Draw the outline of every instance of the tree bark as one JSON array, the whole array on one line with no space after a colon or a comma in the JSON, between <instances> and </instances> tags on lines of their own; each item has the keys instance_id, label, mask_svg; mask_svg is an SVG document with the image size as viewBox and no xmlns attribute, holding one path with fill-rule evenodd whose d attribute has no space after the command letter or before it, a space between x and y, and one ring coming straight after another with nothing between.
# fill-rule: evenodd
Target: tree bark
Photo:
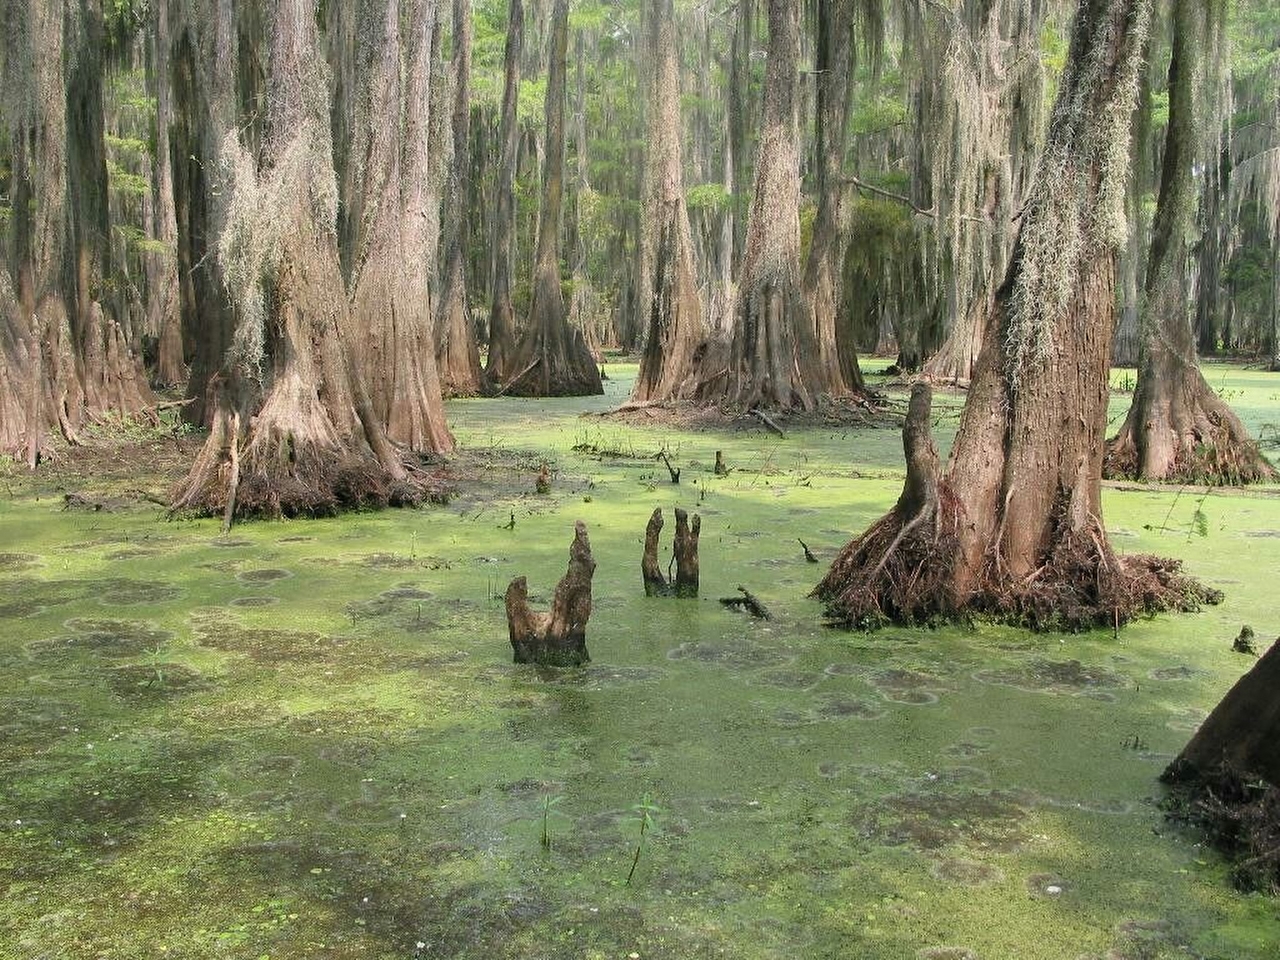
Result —
<instances>
[{"instance_id":1,"label":"tree bark","mask_svg":"<svg viewBox=\"0 0 1280 960\"><path fill-rule=\"evenodd\" d=\"M225 357L232 342L234 323L232 307L216 246L226 221L229 193L221 182L231 158L224 158L224 148L237 140L229 136L241 126L237 89L244 86L251 96L260 74L241 63L242 32L234 0L200 0L179 5L173 27L173 95L174 99L173 154L177 161L172 172L178 231L176 252L184 352L191 360L184 417L193 424L213 426ZM251 143L257 125L245 122L245 128ZM244 45L253 51L256 36Z\"/></svg>"},{"instance_id":2,"label":"tree bark","mask_svg":"<svg viewBox=\"0 0 1280 960\"><path fill-rule=\"evenodd\" d=\"M647 148L636 327L645 331L640 366L632 397L636 401L664 401L684 398L693 391L694 352L704 333L682 169L680 92L680 70L672 0L655 0L648 12L648 48L653 61L650 73Z\"/></svg>"},{"instance_id":3,"label":"tree bark","mask_svg":"<svg viewBox=\"0 0 1280 960\"><path fill-rule=\"evenodd\" d=\"M1082 0L1073 22L1068 60L1049 128L1046 152L1022 218L1009 271L984 326L983 346L946 473L937 469L928 450L928 388L915 391L904 437L908 462L908 481L897 507L844 549L815 591L834 621L856 627L982 614L1039 628L1075 629L1115 625L1147 612L1217 598L1177 574L1177 563L1146 557L1118 557L1110 547L1103 524L1100 481L1115 311L1115 252L1124 235L1124 164L1149 12L1148 0Z\"/></svg>"},{"instance_id":4,"label":"tree bark","mask_svg":"<svg viewBox=\"0 0 1280 960\"><path fill-rule=\"evenodd\" d=\"M580 396L604 393L599 370L580 332L569 327L561 282L560 261L560 226L564 185L566 81L568 28L568 0L557 0L553 11L545 121L545 155L530 308L526 326L510 360L510 375L498 388L515 396Z\"/></svg>"},{"instance_id":5,"label":"tree bark","mask_svg":"<svg viewBox=\"0 0 1280 960\"><path fill-rule=\"evenodd\" d=\"M799 162L797 116L799 37L799 0L770 0L768 5L769 39L762 124L757 155L755 186L748 222L744 255L737 286L734 325L727 338L713 338L702 351L694 397L703 404L720 402L743 409L760 406L786 410L814 408L817 386L825 381L800 285Z\"/></svg>"},{"instance_id":6,"label":"tree bark","mask_svg":"<svg viewBox=\"0 0 1280 960\"><path fill-rule=\"evenodd\" d=\"M849 115L853 92L852 69L854 56L853 5L845 0L818 0L816 31L815 183L817 196L817 212L801 290L812 316L813 341L819 350L812 390L832 397L866 393L853 345L846 341L843 355L840 351L841 339L838 333L838 311L842 303L844 250L843 203L845 189L842 171Z\"/></svg>"},{"instance_id":7,"label":"tree bark","mask_svg":"<svg viewBox=\"0 0 1280 960\"><path fill-rule=\"evenodd\" d=\"M658 561L659 538L664 524L661 508L655 508L647 525L641 565L642 578L647 596L674 596L682 598L697 598L699 590L699 556L700 516L695 514L690 526L687 511L676 508L676 531L674 544L675 578L669 582Z\"/></svg>"},{"instance_id":8,"label":"tree bark","mask_svg":"<svg viewBox=\"0 0 1280 960\"><path fill-rule=\"evenodd\" d=\"M274 0L270 8L269 111L261 162L241 148L235 153L230 212L219 247L223 272L241 320L216 388L214 428L190 472L174 493L174 508L220 516L232 506L235 516L328 514L341 507L413 501L418 494L372 405L352 357L353 339L338 257L336 226L337 190L332 158L328 92L318 40L314 5L308 0ZM257 377L268 345L271 370L259 384ZM232 475L239 477L236 499L229 500ZM238 452L238 471L231 470L232 450Z\"/></svg>"},{"instance_id":9,"label":"tree bark","mask_svg":"<svg viewBox=\"0 0 1280 960\"><path fill-rule=\"evenodd\" d=\"M373 411L390 440L417 452L439 453L453 450L453 439L446 426L434 348L429 281L434 261L431 219L423 214L436 203L431 184L428 88L433 55L438 54L436 0L409 0L404 13L409 36L401 42L401 0L385 0L365 7L369 19L358 32L372 43L371 67L361 84L368 127L362 138L365 148L356 177L356 195L361 203L351 285L351 332L357 369L368 388ZM401 57L406 64L405 82L401 82Z\"/></svg>"},{"instance_id":10,"label":"tree bark","mask_svg":"<svg viewBox=\"0 0 1280 960\"><path fill-rule=\"evenodd\" d=\"M515 346L515 320L511 296L512 260L515 254L515 222L514 189L519 150L518 103L523 45L524 17L522 0L508 0L508 25L504 52L505 72L499 134L501 153L496 187L492 232L491 302L488 349L485 374L493 386L504 384L516 371L511 367L510 358Z\"/></svg>"},{"instance_id":11,"label":"tree bark","mask_svg":"<svg viewBox=\"0 0 1280 960\"><path fill-rule=\"evenodd\" d=\"M162 385L170 386L184 382L187 374L182 335L177 253L178 231L174 194L173 167L170 145L170 130L173 123L173 82L170 66L169 0L155 2L154 61L156 107L156 132L153 191L155 238L164 248L149 256L147 302L149 331L158 336L158 345L155 380Z\"/></svg>"},{"instance_id":12,"label":"tree bark","mask_svg":"<svg viewBox=\"0 0 1280 960\"><path fill-rule=\"evenodd\" d=\"M1192 0L1175 0L1169 80L1169 112L1160 187L1147 270L1138 381L1129 414L1117 437L1107 446L1106 474L1183 483L1248 483L1272 477L1273 471L1230 406L1211 389L1200 372L1190 309L1193 291L1191 263L1195 215L1198 206L1195 167L1205 158L1203 102L1209 46L1215 27L1209 5Z\"/></svg>"},{"instance_id":13,"label":"tree bark","mask_svg":"<svg viewBox=\"0 0 1280 960\"><path fill-rule=\"evenodd\" d=\"M24 0L5 12L9 37L4 62L6 88L14 107L5 112L12 152L12 266L0 374L12 382L1 401L0 446L34 467L56 434L74 443L86 418L142 415L153 403L138 357L134 355L118 323L104 311L100 301L111 281L102 88L102 9L97 0Z\"/></svg>"},{"instance_id":14,"label":"tree bark","mask_svg":"<svg viewBox=\"0 0 1280 960\"><path fill-rule=\"evenodd\" d=\"M452 57L453 91L452 121L453 151L445 192L444 253L441 292L436 320L437 362L443 392L449 396L472 396L482 392L483 376L470 307L465 254L469 236L466 203L468 195L470 170L470 82L472 27L471 0L453 0L453 48Z\"/></svg>"},{"instance_id":15,"label":"tree bark","mask_svg":"<svg viewBox=\"0 0 1280 960\"><path fill-rule=\"evenodd\" d=\"M535 612L529 605L526 577L513 579L506 592L505 601L511 643L515 662L561 667L580 666L589 662L585 632L592 608L591 583L596 564L592 555L585 525L579 520L575 525L575 536L570 548L568 571L556 587L550 611L546 613Z\"/></svg>"}]
</instances>

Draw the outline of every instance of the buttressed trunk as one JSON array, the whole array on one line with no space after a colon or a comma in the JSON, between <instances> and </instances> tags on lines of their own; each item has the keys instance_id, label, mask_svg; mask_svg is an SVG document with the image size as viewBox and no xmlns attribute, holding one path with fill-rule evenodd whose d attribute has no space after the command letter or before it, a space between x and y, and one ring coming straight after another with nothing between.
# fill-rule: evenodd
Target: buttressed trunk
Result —
<instances>
[{"instance_id":1,"label":"buttressed trunk","mask_svg":"<svg viewBox=\"0 0 1280 960\"><path fill-rule=\"evenodd\" d=\"M759 405L782 409L811 409L826 377L821 370L822 359L814 341L809 311L801 293L799 203L799 167L797 118L799 41L799 0L768 0L769 37L762 121L758 145L754 193L749 213L744 253L737 286L733 325L727 337L713 338L702 351L694 397L704 403L724 402L743 409Z\"/></svg>"},{"instance_id":2,"label":"buttressed trunk","mask_svg":"<svg viewBox=\"0 0 1280 960\"><path fill-rule=\"evenodd\" d=\"M1137 385L1130 411L1119 434L1108 446L1106 466L1109 475L1188 483L1248 483L1273 476L1272 470L1237 415L1208 385L1199 368L1190 304L1194 301L1191 265L1197 203L1196 164L1213 158L1207 147L1202 104L1206 82L1206 64L1220 61L1205 48L1221 40L1222 24L1213 20L1226 14L1219 3L1175 0L1172 51L1169 69L1169 112L1159 195L1147 272Z\"/></svg>"},{"instance_id":3,"label":"buttressed trunk","mask_svg":"<svg viewBox=\"0 0 1280 960\"><path fill-rule=\"evenodd\" d=\"M350 320L339 266L336 230L337 190L332 158L327 86L317 39L315 11L311 0L275 0L270 8L269 109L261 169L248 152L229 144L225 152L236 157L228 219L218 248L224 274L240 320L224 369L213 428L203 450L174 497L174 508L225 515L311 515L327 513L344 506L411 501L418 492L377 417L353 362ZM271 370L258 382L258 369L268 362Z\"/></svg>"},{"instance_id":4,"label":"buttressed trunk","mask_svg":"<svg viewBox=\"0 0 1280 960\"><path fill-rule=\"evenodd\" d=\"M565 112L568 24L568 0L556 0L553 16L550 62L546 95L545 156L529 319L510 362L511 378L499 386L500 391L523 396L578 396L604 393L599 371L580 331L573 330L568 323L560 270L560 223L564 188Z\"/></svg>"},{"instance_id":5,"label":"buttressed trunk","mask_svg":"<svg viewBox=\"0 0 1280 960\"><path fill-rule=\"evenodd\" d=\"M819 0L817 19L815 140L818 205L802 286L803 296L811 312L814 341L819 353L812 388L819 393L837 396L866 392L852 343L845 343L844 356L839 349L838 311L842 301L844 249L842 168L852 91L853 43L853 3L842 0Z\"/></svg>"},{"instance_id":6,"label":"buttressed trunk","mask_svg":"<svg viewBox=\"0 0 1280 960\"><path fill-rule=\"evenodd\" d=\"M672 0L655 0L649 14L649 48L653 61L650 77L647 162L642 226L637 328L645 331L644 348L632 399L639 401L664 401L684 398L692 389L694 351L703 336L703 320L694 264L692 241L682 174L680 96L680 73Z\"/></svg>"},{"instance_id":7,"label":"buttressed trunk","mask_svg":"<svg viewBox=\"0 0 1280 960\"><path fill-rule=\"evenodd\" d=\"M153 402L138 358L134 356L118 323L98 302L109 278L105 145L103 137L102 64L102 9L97 0L25 0L6 12L5 26L9 33L4 61L5 111L12 147L11 270L0 296L0 374L7 382L0 395L0 447L34 467L56 434L74 444L86 418L143 414Z\"/></svg>"},{"instance_id":8,"label":"buttressed trunk","mask_svg":"<svg viewBox=\"0 0 1280 960\"><path fill-rule=\"evenodd\" d=\"M1145 612L1213 599L1208 592L1177 575L1177 563L1146 557L1118 557L1109 546L1103 523L1100 484L1115 306L1115 252L1124 236L1124 172L1142 48L1149 17L1149 0L1082 0L1073 23L1069 59L1049 128L1046 152L1021 223L1009 271L986 320L982 350L947 470L939 470L929 433L930 388L922 384L914 391L904 437L909 471L903 495L892 511L844 549L815 591L835 621L856 626L980 613L1044 628L1079 628L1117 624Z\"/></svg>"},{"instance_id":9,"label":"buttressed trunk","mask_svg":"<svg viewBox=\"0 0 1280 960\"><path fill-rule=\"evenodd\" d=\"M360 140L364 147L359 163L355 193L361 203L351 285L351 342L357 367L368 390L373 412L391 440L419 453L452 451L454 441L446 426L434 348L428 279L433 265L429 218L422 214L435 200L429 186L430 149L428 96L432 49L439 49L435 34L437 0L405 0L406 43L401 38L402 0L385 0L363 7L369 22L360 24L359 36L370 38L372 68L366 71L361 88L368 125ZM406 63L406 83L401 82L402 52Z\"/></svg>"},{"instance_id":10,"label":"buttressed trunk","mask_svg":"<svg viewBox=\"0 0 1280 960\"><path fill-rule=\"evenodd\" d=\"M501 155L495 192L496 196L492 228L491 302L488 351L485 372L492 385L505 383L514 371L510 367L510 356L515 344L515 324L511 293L511 258L514 254L514 187L518 157L519 132L517 113L524 25L522 0L509 0L507 34L505 44L505 75L500 124Z\"/></svg>"},{"instance_id":11,"label":"buttressed trunk","mask_svg":"<svg viewBox=\"0 0 1280 960\"><path fill-rule=\"evenodd\" d=\"M453 0L453 39L452 68L454 87L452 118L453 152L445 194L444 255L442 288L436 320L437 360L443 392L450 396L471 396L480 392L483 380L468 294L465 251L468 237L468 213L466 207L470 169L470 74L472 29L471 0Z\"/></svg>"}]
</instances>

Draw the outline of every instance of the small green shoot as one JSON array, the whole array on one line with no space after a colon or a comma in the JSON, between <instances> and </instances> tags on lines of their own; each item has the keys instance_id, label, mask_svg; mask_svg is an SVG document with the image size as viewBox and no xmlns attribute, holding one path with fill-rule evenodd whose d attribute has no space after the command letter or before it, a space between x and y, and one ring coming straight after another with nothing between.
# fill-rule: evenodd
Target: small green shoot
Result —
<instances>
[{"instance_id":1,"label":"small green shoot","mask_svg":"<svg viewBox=\"0 0 1280 960\"><path fill-rule=\"evenodd\" d=\"M556 810L555 807L563 801L563 795L548 795L543 796L541 823L541 845L544 850L550 851L552 844L550 828L550 821L553 816L567 819L566 815Z\"/></svg>"},{"instance_id":2,"label":"small green shoot","mask_svg":"<svg viewBox=\"0 0 1280 960\"><path fill-rule=\"evenodd\" d=\"M640 803L631 808L635 815L632 819L639 824L639 831L636 847L631 865L624 884L630 887L645 846L646 837L655 827L655 821L657 814L661 812L660 807L653 803L650 797L647 793Z\"/></svg>"}]
</instances>

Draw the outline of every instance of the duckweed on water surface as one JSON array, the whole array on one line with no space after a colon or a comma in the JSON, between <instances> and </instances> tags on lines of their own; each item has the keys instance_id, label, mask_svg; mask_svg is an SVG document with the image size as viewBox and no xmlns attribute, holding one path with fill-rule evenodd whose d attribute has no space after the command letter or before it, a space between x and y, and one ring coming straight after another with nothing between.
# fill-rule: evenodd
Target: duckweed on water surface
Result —
<instances>
[{"instance_id":1,"label":"duckweed on water surface","mask_svg":"<svg viewBox=\"0 0 1280 960\"><path fill-rule=\"evenodd\" d=\"M304 522L243 524L221 539L215 521L170 522L152 505L90 514L66 512L45 479L10 476L0 515L0 953L17 958L622 958L1271 958L1280 943L1280 904L1232 891L1218 858L1163 821L1155 777L1248 663L1229 644L1244 622L1267 638L1280 632L1268 578L1279 562L1280 498L1231 492L1107 489L1106 518L1118 550L1173 555L1228 596L1223 606L1097 634L1039 636L991 625L853 635L825 629L809 592L823 567L806 563L798 536L824 560L892 503L902 481L899 439L893 428L805 427L780 440L756 427L703 432L589 417L624 397L635 370L615 367L604 399L453 402L450 424L479 469L448 506ZM520 574L544 604L563 569L574 519L586 521L598 565L587 669L561 672L511 665L501 593ZM645 523L655 506L701 511L702 600L646 599L638 570ZM1268 414L1258 374L1229 373L1254 432ZM756 622L715 602L743 585L762 598L775 619ZM647 795L659 809L631 886L635 808ZM535 495L533 479L544 458L553 470L551 494ZM653 456L663 445L683 474L676 487ZM939 434L947 442L959 400L940 405ZM546 798L558 800L547 850L541 843ZM712 475L716 449L734 469L726 478ZM1196 508L1208 517L1206 537L1191 523Z\"/></svg>"}]
</instances>

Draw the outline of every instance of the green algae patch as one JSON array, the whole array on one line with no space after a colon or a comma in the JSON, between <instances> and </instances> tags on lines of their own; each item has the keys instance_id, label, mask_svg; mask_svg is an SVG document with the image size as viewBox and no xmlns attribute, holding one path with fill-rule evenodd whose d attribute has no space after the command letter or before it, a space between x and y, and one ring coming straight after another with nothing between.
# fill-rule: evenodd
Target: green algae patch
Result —
<instances>
[{"instance_id":1,"label":"green algae patch","mask_svg":"<svg viewBox=\"0 0 1280 960\"><path fill-rule=\"evenodd\" d=\"M902 487L900 440L896 430L808 425L777 439L758 425L692 426L595 418L624 396L635 368L609 366L608 396L578 400L465 400L449 405L464 480L450 505L316 520L244 524L221 538L213 521L166 521L150 510L74 514L20 480L0 506L5 551L0 566L0 945L29 957L514 958L877 957L892 958L1271 958L1280 933L1276 901L1234 893L1218 858L1164 821L1156 776L1248 663L1230 647L1243 622L1265 637L1280 634L1270 590L1258 573L1279 566L1280 498L1258 494L1107 487L1104 508L1117 550L1173 556L1228 596L1221 608L1061 638L988 625L847 635L821 626L821 606L805 597L823 569L806 561L797 538L825 560L890 506ZM502 595L516 575L546 592L562 573L574 520L587 523L597 563L588 667L549 671L511 664ZM645 524L655 506L701 512L702 600L646 599L638 567ZM716 603L744 585L776 616L759 624ZM1270 418L1257 373L1241 373L1245 417ZM639 804L659 807L630 885ZM940 398L939 442L948 444L960 397ZM675 486L654 456L664 448L683 475ZM551 492L534 491L542 462L550 464ZM732 472L713 474L718 449Z\"/></svg>"}]
</instances>

